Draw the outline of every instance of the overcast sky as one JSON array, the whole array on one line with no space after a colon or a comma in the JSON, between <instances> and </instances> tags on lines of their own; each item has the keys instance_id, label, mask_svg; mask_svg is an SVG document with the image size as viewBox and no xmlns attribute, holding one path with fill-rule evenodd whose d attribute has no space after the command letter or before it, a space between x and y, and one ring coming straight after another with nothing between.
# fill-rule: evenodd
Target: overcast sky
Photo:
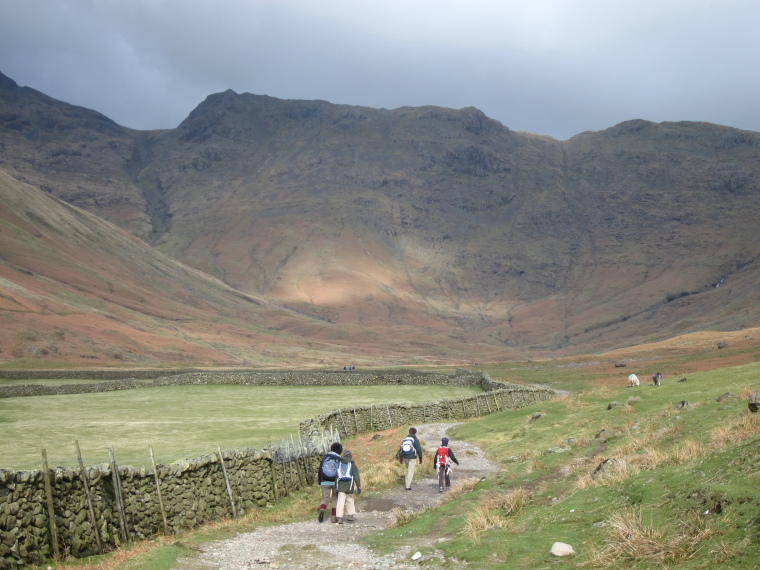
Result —
<instances>
[{"instance_id":1,"label":"overcast sky","mask_svg":"<svg viewBox=\"0 0 760 570\"><path fill-rule=\"evenodd\" d=\"M628 119L660 121L701 120L760 132L760 0L743 0L117 0L0 0L0 71L17 82L67 102L97 110L124 126L139 129L175 128L207 95L229 89L287 99L322 99L335 103L388 108L429 105L457 108L475 106L512 129L565 139L586 130L601 130Z\"/></svg>"}]
</instances>

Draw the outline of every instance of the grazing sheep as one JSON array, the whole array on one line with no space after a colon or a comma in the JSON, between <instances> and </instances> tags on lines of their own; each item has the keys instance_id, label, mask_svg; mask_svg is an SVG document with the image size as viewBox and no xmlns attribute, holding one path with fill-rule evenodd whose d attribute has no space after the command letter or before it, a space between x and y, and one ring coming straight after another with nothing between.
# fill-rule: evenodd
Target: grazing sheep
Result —
<instances>
[{"instance_id":1,"label":"grazing sheep","mask_svg":"<svg viewBox=\"0 0 760 570\"><path fill-rule=\"evenodd\" d=\"M663 377L661 372L656 372L652 377L653 385L658 387L661 383Z\"/></svg>"},{"instance_id":2,"label":"grazing sheep","mask_svg":"<svg viewBox=\"0 0 760 570\"><path fill-rule=\"evenodd\" d=\"M629 387L635 386L639 386L640 382L638 378L635 374L630 374L628 378L628 381Z\"/></svg>"}]
</instances>

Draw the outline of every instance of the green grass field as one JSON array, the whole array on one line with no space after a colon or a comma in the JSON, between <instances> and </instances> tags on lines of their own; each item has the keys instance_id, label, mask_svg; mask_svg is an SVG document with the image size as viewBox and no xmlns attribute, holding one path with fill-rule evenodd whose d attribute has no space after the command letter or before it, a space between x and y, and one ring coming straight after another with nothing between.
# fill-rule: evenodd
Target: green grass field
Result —
<instances>
[{"instance_id":1,"label":"green grass field","mask_svg":"<svg viewBox=\"0 0 760 570\"><path fill-rule=\"evenodd\" d=\"M410 548L423 554L422 567L443 555L447 567L508 568L531 570L550 568L666 568L751 570L757 568L755 547L760 541L760 415L748 412L747 397L760 389L760 360L754 347L748 364L689 373L687 382L677 382L691 357L661 360L617 370L608 365L569 366L552 362L510 364L489 369L492 377L540 383L571 392L569 396L485 416L449 429L452 437L479 444L502 468L482 481L472 480L440 507L409 515L407 523L367 536L362 542L378 553ZM356 404L431 400L473 393L474 389L441 389L436 387L306 388L272 388L244 398L246 387L199 386L166 388L167 397L158 396L160 389L98 395L104 401L58 398L56 415L72 420L79 416L70 403L85 404L82 424L102 434L95 438L105 451L112 423L143 440L134 446L138 464L147 464L147 445L153 445L162 462L168 461L163 454L178 439L184 447L197 437L200 453L248 445L249 432L277 428L277 413L287 413L283 435L293 433L298 422L325 410ZM124 552L125 560L109 555L90 562L74 562L78 568L165 570L174 566L178 556L192 556L198 544L233 536L259 525L313 518L313 489L309 489L273 507L252 512L251 518L193 530L181 537L135 544L134 554ZM362 454L368 470L389 461L386 439L373 440L363 435L346 445L366 441ZM14 427L8 410L24 404L24 398L0 402L0 437L5 445L6 427ZM73 439L84 440L71 423L58 422L54 429L73 428L62 440L68 464L74 455ZM53 415L43 404L47 398L27 398L30 408L18 417ZM577 554L557 559L548 552L555 541L571 544ZM662 387L651 386L647 374L656 369L667 374ZM643 381L641 387L629 388L624 378L634 370ZM29 432L45 434L44 420L30 422ZM143 431L140 422L152 422L155 415L165 415L166 425L154 423ZM224 434L240 438L228 445L215 441ZM101 461L83 445L87 463ZM591 475L607 458L611 460L600 475ZM167 413L179 401L182 410ZM30 456L36 461L40 451L33 449ZM714 363L713 352L704 357ZM160 432L163 448L156 442ZM126 433L125 449L131 445Z\"/></svg>"},{"instance_id":2,"label":"green grass field","mask_svg":"<svg viewBox=\"0 0 760 570\"><path fill-rule=\"evenodd\" d=\"M503 467L501 471L441 508L421 515L406 525L367 537L366 544L383 553L408 545L424 554L432 553L431 543L449 559L465 560L472 567L530 569L562 567L613 568L712 568L753 569L758 567L753 547L760 539L760 416L747 411L747 395L760 390L760 362L746 365L690 374L687 382L679 383L673 377L658 388L645 383L635 389L624 386L595 388L528 407L494 414L457 426L449 431L454 437L478 444ZM572 545L577 555L558 559L548 553L555 540ZM590 475L606 458L612 460L602 475ZM511 508L516 492L525 500L518 508ZM690 404L681 410L675 405L685 400ZM725 402L717 399L725 393L733 394ZM604 429L606 437L595 437Z\"/></svg>"},{"instance_id":3,"label":"green grass field","mask_svg":"<svg viewBox=\"0 0 760 570\"><path fill-rule=\"evenodd\" d=\"M113 446L118 464L150 465L149 446L153 447L157 463L166 463L216 452L218 445L223 449L258 447L297 435L300 422L321 413L339 408L396 402L422 402L470 395L480 392L480 388L425 386L354 386L294 387L203 385L199 386L171 386L77 395L0 398L0 467L16 469L41 468L41 449L46 449L50 466L75 466L77 462L75 441L79 441L85 464L90 465L109 461L108 449Z\"/></svg>"}]
</instances>

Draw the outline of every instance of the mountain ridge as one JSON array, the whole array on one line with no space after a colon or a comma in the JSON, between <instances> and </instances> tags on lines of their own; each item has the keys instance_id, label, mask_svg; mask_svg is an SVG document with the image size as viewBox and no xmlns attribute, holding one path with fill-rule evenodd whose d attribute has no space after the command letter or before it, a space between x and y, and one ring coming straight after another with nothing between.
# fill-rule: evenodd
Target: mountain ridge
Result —
<instances>
[{"instance_id":1,"label":"mountain ridge","mask_svg":"<svg viewBox=\"0 0 760 570\"><path fill-rule=\"evenodd\" d=\"M105 135L93 117L77 117L66 104L9 89L0 87L0 166L16 178L116 223L169 256L217 278L233 288L347 330L360 351L366 334L378 347L400 331L435 338L441 353L477 344L480 361L516 350L549 354L602 350L704 328L738 328L756 325L760 316L757 299L749 284L756 276L759 251L756 220L760 205L760 134L706 123L627 121L600 132L583 132L566 141L513 131L474 108L455 110L433 107L375 109L315 101L288 101L231 91L209 95L176 129L139 132L117 126ZM715 285L727 277L732 293Z\"/></svg>"}]
</instances>

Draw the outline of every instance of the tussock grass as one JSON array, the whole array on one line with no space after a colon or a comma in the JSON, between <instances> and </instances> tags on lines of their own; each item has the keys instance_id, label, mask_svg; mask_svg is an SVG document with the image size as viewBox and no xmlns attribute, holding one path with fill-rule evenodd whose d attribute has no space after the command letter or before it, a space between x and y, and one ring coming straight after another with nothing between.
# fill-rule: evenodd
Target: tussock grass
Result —
<instances>
[{"instance_id":1,"label":"tussock grass","mask_svg":"<svg viewBox=\"0 0 760 570\"><path fill-rule=\"evenodd\" d=\"M727 424L714 427L711 432L711 447L716 448L722 447L729 443L738 443L756 435L760 434L760 415L751 412L745 409L740 416L734 419Z\"/></svg>"},{"instance_id":2,"label":"tussock grass","mask_svg":"<svg viewBox=\"0 0 760 570\"><path fill-rule=\"evenodd\" d=\"M361 465L361 476L363 489L373 489L386 488L396 484L401 479L404 477L404 466L397 461L393 460L389 461L368 463Z\"/></svg>"},{"instance_id":3,"label":"tussock grass","mask_svg":"<svg viewBox=\"0 0 760 570\"><path fill-rule=\"evenodd\" d=\"M641 470L640 466L623 459L615 459L606 464L602 470L595 475L590 473L580 476L575 484L575 490L581 490L597 486L608 486L617 484L634 475L638 474Z\"/></svg>"},{"instance_id":4,"label":"tussock grass","mask_svg":"<svg viewBox=\"0 0 760 570\"><path fill-rule=\"evenodd\" d=\"M533 459L526 463L526 468L525 472L528 474L543 471L545 467L545 463L538 459Z\"/></svg>"},{"instance_id":5,"label":"tussock grass","mask_svg":"<svg viewBox=\"0 0 760 570\"><path fill-rule=\"evenodd\" d=\"M698 442L691 439L685 439L676 446L672 454L673 461L677 464L682 464L695 459L702 457L708 453L709 449Z\"/></svg>"},{"instance_id":6,"label":"tussock grass","mask_svg":"<svg viewBox=\"0 0 760 570\"><path fill-rule=\"evenodd\" d=\"M431 511L433 507L424 507L417 510L409 510L398 508L393 509L392 514L393 518L388 528L395 528L406 525L410 523Z\"/></svg>"},{"instance_id":7,"label":"tussock grass","mask_svg":"<svg viewBox=\"0 0 760 570\"><path fill-rule=\"evenodd\" d=\"M743 386L737 391L739 398L747 400L759 390L750 386Z\"/></svg>"},{"instance_id":8,"label":"tussock grass","mask_svg":"<svg viewBox=\"0 0 760 570\"><path fill-rule=\"evenodd\" d=\"M610 533L603 548L593 553L587 564L592 567L627 567L636 563L672 564L682 562L693 556L700 543L712 534L711 530L705 528L698 519L681 523L679 528L657 528L644 524L641 508L614 513L606 523Z\"/></svg>"},{"instance_id":9,"label":"tussock grass","mask_svg":"<svg viewBox=\"0 0 760 570\"><path fill-rule=\"evenodd\" d=\"M669 461L669 454L655 447L647 447L637 454L626 456L628 461L632 464L636 466L641 470L653 470L665 464Z\"/></svg>"},{"instance_id":10,"label":"tussock grass","mask_svg":"<svg viewBox=\"0 0 760 570\"><path fill-rule=\"evenodd\" d=\"M635 413L636 411L635 407L633 406L627 401L622 407L621 409L621 413L626 415Z\"/></svg>"},{"instance_id":11,"label":"tussock grass","mask_svg":"<svg viewBox=\"0 0 760 570\"><path fill-rule=\"evenodd\" d=\"M506 516L520 514L531 500L530 491L522 487L518 487L490 494L482 501L484 508L490 510L498 510L503 511Z\"/></svg>"},{"instance_id":12,"label":"tussock grass","mask_svg":"<svg viewBox=\"0 0 760 570\"><path fill-rule=\"evenodd\" d=\"M476 507L474 510L467 514L465 526L463 532L469 538L476 544L480 542L483 532L493 529L508 527L506 520L497 513L496 510L485 507Z\"/></svg>"}]
</instances>

